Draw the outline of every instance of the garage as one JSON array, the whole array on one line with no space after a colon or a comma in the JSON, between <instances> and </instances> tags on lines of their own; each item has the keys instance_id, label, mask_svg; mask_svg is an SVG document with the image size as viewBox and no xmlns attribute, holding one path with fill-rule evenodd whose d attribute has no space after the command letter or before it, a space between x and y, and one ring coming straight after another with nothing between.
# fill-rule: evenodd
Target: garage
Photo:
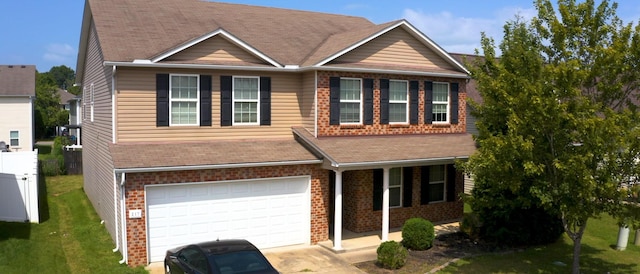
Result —
<instances>
[{"instance_id":1,"label":"garage","mask_svg":"<svg viewBox=\"0 0 640 274\"><path fill-rule=\"evenodd\" d=\"M166 250L178 246L191 243L219 239L242 238L250 241L259 248L267 248L299 244L308 244L310 240L310 176L250 180L175 184L167 185L146 185L148 246L150 262L162 261Z\"/></svg>"}]
</instances>

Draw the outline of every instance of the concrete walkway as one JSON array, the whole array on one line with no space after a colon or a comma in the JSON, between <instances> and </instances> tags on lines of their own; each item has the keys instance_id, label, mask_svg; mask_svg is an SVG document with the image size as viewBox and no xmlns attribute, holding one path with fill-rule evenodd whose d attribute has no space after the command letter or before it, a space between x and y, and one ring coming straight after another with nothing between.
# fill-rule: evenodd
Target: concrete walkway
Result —
<instances>
[{"instance_id":1,"label":"concrete walkway","mask_svg":"<svg viewBox=\"0 0 640 274\"><path fill-rule=\"evenodd\" d=\"M376 251L381 242L380 232L376 231L367 233L355 233L350 231L344 230L342 244L343 249L338 251L333 250L333 242L329 240L311 246L305 245L301 245L261 250L264 255L277 270L282 273L365 273L354 266L354 264L367 261L372 261L377 259L377 255ZM452 233L459 231L459 222L453 223L441 224L434 226L435 234L438 235ZM159 274L164 273L163 268L163 262L149 264L146 269L152 274ZM392 229L389 234L389 240L401 241L402 239L400 228Z\"/></svg>"}]
</instances>

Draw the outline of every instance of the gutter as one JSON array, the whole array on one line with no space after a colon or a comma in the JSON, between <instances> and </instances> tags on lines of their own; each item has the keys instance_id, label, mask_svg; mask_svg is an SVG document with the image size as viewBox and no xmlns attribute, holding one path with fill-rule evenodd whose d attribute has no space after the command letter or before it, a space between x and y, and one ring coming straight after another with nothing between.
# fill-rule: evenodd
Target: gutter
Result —
<instances>
[{"instance_id":1,"label":"gutter","mask_svg":"<svg viewBox=\"0 0 640 274\"><path fill-rule=\"evenodd\" d=\"M382 166L395 167L399 167L416 164L431 163L441 162L444 163L450 162L459 159L468 159L470 156L455 156L451 157L431 158L421 159L399 160L386 161L368 162L360 162L340 164L332 161L331 166L341 170L352 169L361 169L364 167L377 167Z\"/></svg>"},{"instance_id":2,"label":"gutter","mask_svg":"<svg viewBox=\"0 0 640 274\"><path fill-rule=\"evenodd\" d=\"M277 72L298 72L315 71L319 70L326 71L354 72L367 73L374 73L397 74L423 76L440 77L464 79L470 79L470 75L464 74L441 73L433 72L409 71L403 70L360 68L312 66L305 67L291 66L288 65L281 68L275 67L253 66L210 65L194 64L154 63L146 60L144 61L124 62L118 61L105 61L102 65L107 66L134 67L159 68L190 69L211 69L247 71L247 70Z\"/></svg>"},{"instance_id":3,"label":"gutter","mask_svg":"<svg viewBox=\"0 0 640 274\"><path fill-rule=\"evenodd\" d=\"M250 167L265 167L270 166L293 165L297 165L318 164L323 163L323 160L315 159L317 160L286 161L273 162L259 163L249 163L231 164L209 165L180 166L147 167L131 168L120 168L114 169L114 172L121 173L129 172L130 173L151 172L174 171L196 170L211 169L245 168Z\"/></svg>"}]
</instances>

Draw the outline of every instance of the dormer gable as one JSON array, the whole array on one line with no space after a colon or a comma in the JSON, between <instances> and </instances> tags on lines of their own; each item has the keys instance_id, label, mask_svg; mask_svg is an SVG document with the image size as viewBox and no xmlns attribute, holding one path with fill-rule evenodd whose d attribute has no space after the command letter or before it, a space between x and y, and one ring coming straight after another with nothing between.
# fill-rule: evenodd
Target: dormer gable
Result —
<instances>
[{"instance_id":1,"label":"dormer gable","mask_svg":"<svg viewBox=\"0 0 640 274\"><path fill-rule=\"evenodd\" d=\"M192 40L166 52L162 53L150 60L153 63L172 63L195 64L218 65L266 65L281 68L283 66L271 58L226 31L221 29L212 32Z\"/></svg>"}]
</instances>

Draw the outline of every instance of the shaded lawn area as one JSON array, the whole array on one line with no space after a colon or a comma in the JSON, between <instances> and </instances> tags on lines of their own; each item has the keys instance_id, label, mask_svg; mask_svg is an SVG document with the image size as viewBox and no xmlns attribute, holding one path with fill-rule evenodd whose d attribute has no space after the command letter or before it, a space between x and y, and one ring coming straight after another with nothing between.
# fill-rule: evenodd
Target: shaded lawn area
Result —
<instances>
[{"instance_id":1,"label":"shaded lawn area","mask_svg":"<svg viewBox=\"0 0 640 274\"><path fill-rule=\"evenodd\" d=\"M0 222L0 273L148 273L141 267L133 269L118 263L122 256L119 252L112 252L114 245L104 226L100 224L100 220L86 196L82 188L82 175L40 177L40 224Z\"/></svg>"},{"instance_id":2,"label":"shaded lawn area","mask_svg":"<svg viewBox=\"0 0 640 274\"><path fill-rule=\"evenodd\" d=\"M506 254L489 254L460 260L452 264L439 273L570 273L572 258L572 242L565 234L558 242L549 245L529 248L523 251ZM635 231L631 230L626 251L615 251L617 240L618 230L617 221L607 215L603 215L600 219L590 219L582 241L582 248L580 263L582 273L640 273L640 265L638 261L640 257L640 247L633 244Z\"/></svg>"}]
</instances>

